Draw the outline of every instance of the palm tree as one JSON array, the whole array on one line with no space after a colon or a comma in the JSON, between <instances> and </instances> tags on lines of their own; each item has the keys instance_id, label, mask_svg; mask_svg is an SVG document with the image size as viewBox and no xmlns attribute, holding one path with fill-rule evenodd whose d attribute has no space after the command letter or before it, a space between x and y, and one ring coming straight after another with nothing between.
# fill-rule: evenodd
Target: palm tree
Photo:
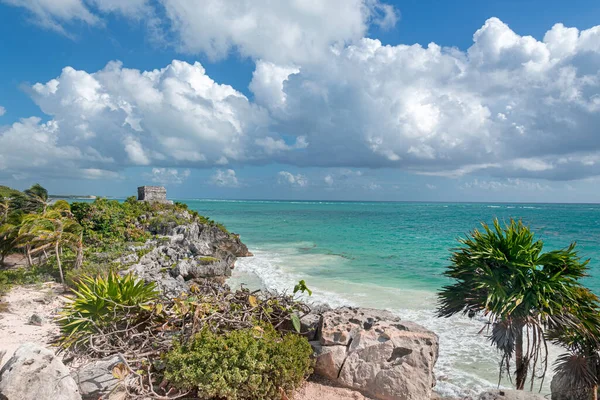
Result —
<instances>
[{"instance_id":1,"label":"palm tree","mask_svg":"<svg viewBox=\"0 0 600 400\"><path fill-rule=\"evenodd\" d=\"M40 207L43 213L45 213L48 205L48 191L40 185L36 183L28 189L24 191L25 194L31 202L35 205L33 208L39 210Z\"/></svg>"},{"instance_id":2,"label":"palm tree","mask_svg":"<svg viewBox=\"0 0 600 400\"><path fill-rule=\"evenodd\" d=\"M589 290L584 288L579 291L577 303L572 311L588 328L584 330L564 328L550 330L547 335L552 342L565 348L567 352L559 356L555 364L555 376L553 380L553 392L556 390L573 398L598 400L598 385L600 381L600 307L598 297ZM557 379L557 387L554 386L554 379Z\"/></svg>"},{"instance_id":3,"label":"palm tree","mask_svg":"<svg viewBox=\"0 0 600 400\"><path fill-rule=\"evenodd\" d=\"M10 205L10 201L9 199L4 197L0 197L0 225L1 225L5 222L8 217Z\"/></svg>"},{"instance_id":4,"label":"palm tree","mask_svg":"<svg viewBox=\"0 0 600 400\"><path fill-rule=\"evenodd\" d=\"M488 325L493 329L488 339L501 351L500 379L504 370L511 379L511 367L514 360L516 389L523 390L527 377L531 375L531 390L536 378L543 378L547 369L547 343L544 333L545 329L558 329L565 328L587 330L573 312L581 286L579 279L585 276L588 261L582 261L575 251L575 243L565 249L543 253L543 241L534 240L534 234L520 222L512 221L503 228L496 219L492 227L482 223L482 231L475 230L466 238L460 239L461 247L454 250L451 257L452 264L443 275L456 280L453 284L444 287L438 295L438 316L449 317L461 312L471 317L479 313L488 318Z\"/></svg>"},{"instance_id":5,"label":"palm tree","mask_svg":"<svg viewBox=\"0 0 600 400\"><path fill-rule=\"evenodd\" d=\"M77 255L74 268L80 267L83 260L83 243L82 239L83 229L75 220L64 214L65 211L61 209L53 209L41 214L30 214L24 217L19 233L18 241L21 247L25 247L30 255L53 248L56 258L62 285L64 285L64 276L61 259L63 247L68 247L75 251Z\"/></svg>"},{"instance_id":6,"label":"palm tree","mask_svg":"<svg viewBox=\"0 0 600 400\"><path fill-rule=\"evenodd\" d=\"M16 246L18 235L19 227L21 223L22 217L22 213L15 213L10 215L5 219L4 223L0 225L0 265L4 264L5 257L13 251Z\"/></svg>"}]
</instances>

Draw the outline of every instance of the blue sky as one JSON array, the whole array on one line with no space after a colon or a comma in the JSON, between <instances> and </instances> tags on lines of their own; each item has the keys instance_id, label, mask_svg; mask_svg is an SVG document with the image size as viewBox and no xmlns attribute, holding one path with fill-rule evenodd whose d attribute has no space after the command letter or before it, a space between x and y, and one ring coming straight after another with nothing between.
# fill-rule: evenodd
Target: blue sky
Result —
<instances>
[{"instance_id":1,"label":"blue sky","mask_svg":"<svg viewBox=\"0 0 600 400\"><path fill-rule=\"evenodd\" d=\"M164 184L174 197L383 200L593 202L600 201L600 72L600 3L592 1L460 1L333 0L329 2L218 0L0 0L0 183L22 188L39 181L53 192L118 196L132 195L139 184Z\"/></svg>"}]
</instances>

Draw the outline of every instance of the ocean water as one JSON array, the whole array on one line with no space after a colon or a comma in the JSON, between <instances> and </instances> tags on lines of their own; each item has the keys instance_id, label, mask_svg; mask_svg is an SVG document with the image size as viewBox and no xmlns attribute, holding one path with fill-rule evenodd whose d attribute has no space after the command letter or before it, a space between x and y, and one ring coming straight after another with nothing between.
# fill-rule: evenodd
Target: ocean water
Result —
<instances>
[{"instance_id":1,"label":"ocean water","mask_svg":"<svg viewBox=\"0 0 600 400\"><path fill-rule=\"evenodd\" d=\"M440 335L440 356L436 367L437 391L442 394L469 395L497 385L499 356L486 340L483 320L474 320L461 316L440 319L435 316L436 291L449 281L441 275L448 263L451 248L457 247L457 239L480 225L481 220L490 223L495 218L506 221L512 218L523 219L544 242L547 250L562 248L576 240L581 257L590 258L590 277L585 279L586 285L600 295L600 205L532 204L485 204L429 203L246 201L184 200L191 208L224 224L238 234L256 256L238 260L230 284L290 291L298 280L304 279L313 292L312 300L327 302L333 306L348 305L384 308L427 327ZM548 392L549 378L542 391ZM553 356L559 350L552 349Z\"/></svg>"}]
</instances>

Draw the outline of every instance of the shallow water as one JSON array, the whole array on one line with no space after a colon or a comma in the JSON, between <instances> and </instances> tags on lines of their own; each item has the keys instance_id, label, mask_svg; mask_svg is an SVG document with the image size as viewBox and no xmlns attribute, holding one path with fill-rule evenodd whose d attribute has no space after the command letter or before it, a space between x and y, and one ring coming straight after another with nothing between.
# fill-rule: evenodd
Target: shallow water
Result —
<instances>
[{"instance_id":1,"label":"shallow water","mask_svg":"<svg viewBox=\"0 0 600 400\"><path fill-rule=\"evenodd\" d=\"M449 250L457 245L456 239L479 225L480 221L490 222L496 217L502 220L521 218L543 239L548 249L561 248L576 240L582 257L592 258L590 276L585 282L595 293L600 293L600 205L520 204L464 204L418 203L238 201L185 200L189 207L225 224L230 230L240 234L255 256L238 260L231 283L289 291L302 278L313 291L313 300L324 301L332 305L356 305L388 309L407 319L420 323L440 335L440 357L437 365L438 391L443 394L471 394L498 384L498 356L480 331L485 321L458 317L440 319L434 316L437 289L449 282L442 275L450 254Z\"/></svg>"}]
</instances>

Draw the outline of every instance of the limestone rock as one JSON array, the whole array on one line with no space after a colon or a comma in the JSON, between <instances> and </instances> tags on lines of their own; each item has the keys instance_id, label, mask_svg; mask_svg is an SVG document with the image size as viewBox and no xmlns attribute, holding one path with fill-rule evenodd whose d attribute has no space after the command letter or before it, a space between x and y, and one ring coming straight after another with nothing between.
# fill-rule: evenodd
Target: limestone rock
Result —
<instances>
[{"instance_id":1,"label":"limestone rock","mask_svg":"<svg viewBox=\"0 0 600 400\"><path fill-rule=\"evenodd\" d=\"M544 396L534 393L525 391L509 390L494 390L481 393L478 400L547 400Z\"/></svg>"},{"instance_id":2,"label":"limestone rock","mask_svg":"<svg viewBox=\"0 0 600 400\"><path fill-rule=\"evenodd\" d=\"M36 314L32 314L29 319L29 324L38 326L42 326L44 322L44 320L40 315Z\"/></svg>"},{"instance_id":3,"label":"limestone rock","mask_svg":"<svg viewBox=\"0 0 600 400\"><path fill-rule=\"evenodd\" d=\"M25 343L19 347L11 358L0 371L0 399L15 400L81 400L81 396L74 380L70 375L69 371L56 355L51 351L33 343Z\"/></svg>"},{"instance_id":4,"label":"limestone rock","mask_svg":"<svg viewBox=\"0 0 600 400\"><path fill-rule=\"evenodd\" d=\"M435 381L433 369L438 356L438 338L434 333L414 323L401 321L400 318L386 311L360 308L341 308L324 313L319 331L319 343L312 342L316 357L315 372L332 380L338 384L358 390L376 399L393 400L417 400L430 398Z\"/></svg>"},{"instance_id":5,"label":"limestone rock","mask_svg":"<svg viewBox=\"0 0 600 400\"><path fill-rule=\"evenodd\" d=\"M314 369L315 373L329 379L336 381L339 376L339 372L346 358L346 347L337 345L329 346L322 346L319 341L312 341L311 344L315 353L316 360Z\"/></svg>"},{"instance_id":6,"label":"limestone rock","mask_svg":"<svg viewBox=\"0 0 600 400\"><path fill-rule=\"evenodd\" d=\"M120 356L116 355L93 362L82 367L71 374L78 386L83 400L96 400L101 397L104 398L118 386L120 381L111 373L117 364L124 363Z\"/></svg>"},{"instance_id":7,"label":"limestone rock","mask_svg":"<svg viewBox=\"0 0 600 400\"><path fill-rule=\"evenodd\" d=\"M131 272L148 282L156 282L160 290L168 297L176 297L189 290L188 281L210 279L220 282L230 276L237 257L243 257L251 255L246 246L240 241L239 236L226 233L216 226L205 224L196 221L188 224L176 226L160 226L161 231L152 233L165 235L163 238L150 241L143 247L151 250L143 256L124 273Z\"/></svg>"},{"instance_id":8,"label":"limestone rock","mask_svg":"<svg viewBox=\"0 0 600 400\"><path fill-rule=\"evenodd\" d=\"M375 323L383 320L392 321L400 321L400 318L387 311L374 309L345 307L323 313L323 318L320 335L321 344L326 345L348 345L356 333L362 330L371 328Z\"/></svg>"},{"instance_id":9,"label":"limestone rock","mask_svg":"<svg viewBox=\"0 0 600 400\"><path fill-rule=\"evenodd\" d=\"M300 333L304 336L310 341L312 341L316 339L321 321L321 315L313 313L309 313L300 319L301 326Z\"/></svg>"}]
</instances>

